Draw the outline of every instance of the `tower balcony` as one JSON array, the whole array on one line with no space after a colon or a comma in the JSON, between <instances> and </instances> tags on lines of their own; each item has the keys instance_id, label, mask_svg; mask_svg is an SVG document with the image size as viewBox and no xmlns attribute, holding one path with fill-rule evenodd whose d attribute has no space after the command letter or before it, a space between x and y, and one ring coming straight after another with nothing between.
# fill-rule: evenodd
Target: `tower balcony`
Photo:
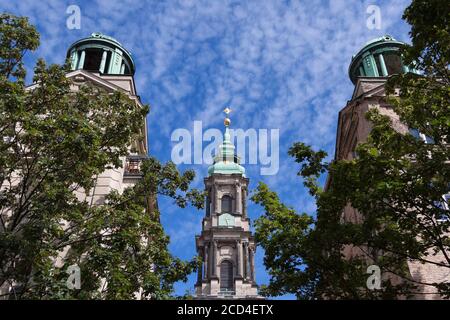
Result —
<instances>
[{"instance_id":1,"label":"tower balcony","mask_svg":"<svg viewBox=\"0 0 450 320\"><path fill-rule=\"evenodd\" d=\"M124 172L124 176L134 177L138 177L142 176L141 165L143 161L148 158L146 156L138 155L130 155L126 157L125 161Z\"/></svg>"}]
</instances>

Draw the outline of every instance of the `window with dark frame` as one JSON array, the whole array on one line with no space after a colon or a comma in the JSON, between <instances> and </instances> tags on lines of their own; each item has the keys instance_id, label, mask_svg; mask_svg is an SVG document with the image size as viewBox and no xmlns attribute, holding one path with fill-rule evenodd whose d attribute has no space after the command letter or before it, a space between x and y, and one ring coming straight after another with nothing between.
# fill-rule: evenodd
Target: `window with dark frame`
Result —
<instances>
[{"instance_id":1,"label":"window with dark frame","mask_svg":"<svg viewBox=\"0 0 450 320\"><path fill-rule=\"evenodd\" d=\"M140 171L140 161L137 159L130 159L128 163L128 169L127 171L131 173L139 173Z\"/></svg>"},{"instance_id":2,"label":"window with dark frame","mask_svg":"<svg viewBox=\"0 0 450 320\"><path fill-rule=\"evenodd\" d=\"M103 53L103 49L97 49L93 48L95 49L86 49L85 54L85 59L83 69L85 70L99 72L101 62Z\"/></svg>"},{"instance_id":3,"label":"window with dark frame","mask_svg":"<svg viewBox=\"0 0 450 320\"><path fill-rule=\"evenodd\" d=\"M109 68L112 54L109 50L107 53L107 55L105 65L103 72L103 73L107 73L109 72Z\"/></svg>"},{"instance_id":4,"label":"window with dark frame","mask_svg":"<svg viewBox=\"0 0 450 320\"><path fill-rule=\"evenodd\" d=\"M233 291L233 265L230 261L226 260L221 262L220 267L220 291L226 292Z\"/></svg>"},{"instance_id":5,"label":"window with dark frame","mask_svg":"<svg viewBox=\"0 0 450 320\"><path fill-rule=\"evenodd\" d=\"M384 53L383 56L388 75L398 74L402 73L402 65L401 58L399 54L395 52L390 52L392 53Z\"/></svg>"},{"instance_id":6,"label":"window with dark frame","mask_svg":"<svg viewBox=\"0 0 450 320\"><path fill-rule=\"evenodd\" d=\"M221 212L224 213L231 213L232 211L232 198L228 195L223 195L221 201Z\"/></svg>"}]
</instances>

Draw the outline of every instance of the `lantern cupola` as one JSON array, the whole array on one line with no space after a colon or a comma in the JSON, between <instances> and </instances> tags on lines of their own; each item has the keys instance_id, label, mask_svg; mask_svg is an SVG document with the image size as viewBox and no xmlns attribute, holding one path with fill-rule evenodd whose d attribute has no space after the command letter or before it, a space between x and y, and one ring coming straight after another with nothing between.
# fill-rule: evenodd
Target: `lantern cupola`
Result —
<instances>
[{"instance_id":1,"label":"lantern cupola","mask_svg":"<svg viewBox=\"0 0 450 320\"><path fill-rule=\"evenodd\" d=\"M386 77L395 74L405 73L411 71L408 67L403 64L400 49L405 43L395 40L392 36L386 35L385 36L369 41L352 59L349 69L349 76L352 82L355 84L358 77Z\"/></svg>"},{"instance_id":2,"label":"lantern cupola","mask_svg":"<svg viewBox=\"0 0 450 320\"><path fill-rule=\"evenodd\" d=\"M134 75L135 71L135 66L130 52L121 45L118 41L111 37L98 33L92 33L91 36L77 41L71 45L67 53L67 56L70 60L72 70L80 69L102 74L117 75Z\"/></svg>"}]
</instances>

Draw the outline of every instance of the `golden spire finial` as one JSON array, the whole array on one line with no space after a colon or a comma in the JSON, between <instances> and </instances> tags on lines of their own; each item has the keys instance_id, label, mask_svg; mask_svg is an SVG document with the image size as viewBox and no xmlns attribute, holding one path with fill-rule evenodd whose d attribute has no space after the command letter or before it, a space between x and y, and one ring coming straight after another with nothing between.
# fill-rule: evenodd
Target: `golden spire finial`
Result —
<instances>
[{"instance_id":1,"label":"golden spire finial","mask_svg":"<svg viewBox=\"0 0 450 320\"><path fill-rule=\"evenodd\" d=\"M224 124L227 128L231 123L231 121L228 117L228 114L232 111L229 107L226 107L223 111L226 115L225 119L224 120Z\"/></svg>"}]
</instances>

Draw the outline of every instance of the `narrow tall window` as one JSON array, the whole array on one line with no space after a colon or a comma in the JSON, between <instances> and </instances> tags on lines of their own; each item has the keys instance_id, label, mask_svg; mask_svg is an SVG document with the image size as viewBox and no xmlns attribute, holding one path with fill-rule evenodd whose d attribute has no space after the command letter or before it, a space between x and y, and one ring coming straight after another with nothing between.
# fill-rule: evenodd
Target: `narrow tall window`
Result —
<instances>
[{"instance_id":1,"label":"narrow tall window","mask_svg":"<svg viewBox=\"0 0 450 320\"><path fill-rule=\"evenodd\" d=\"M108 51L106 60L105 65L105 67L103 73L107 74L108 73L109 73L110 64L111 60L111 57L112 53Z\"/></svg>"},{"instance_id":2,"label":"narrow tall window","mask_svg":"<svg viewBox=\"0 0 450 320\"><path fill-rule=\"evenodd\" d=\"M221 209L222 213L231 213L232 209L232 200L230 196L228 195L224 195L221 200Z\"/></svg>"},{"instance_id":3,"label":"narrow tall window","mask_svg":"<svg viewBox=\"0 0 450 320\"><path fill-rule=\"evenodd\" d=\"M226 260L222 262L221 261L220 270L220 291L233 291L233 266L231 262Z\"/></svg>"},{"instance_id":4,"label":"narrow tall window","mask_svg":"<svg viewBox=\"0 0 450 320\"><path fill-rule=\"evenodd\" d=\"M211 199L209 195L206 198L206 216L210 217L208 216L210 216L211 208Z\"/></svg>"}]
</instances>

